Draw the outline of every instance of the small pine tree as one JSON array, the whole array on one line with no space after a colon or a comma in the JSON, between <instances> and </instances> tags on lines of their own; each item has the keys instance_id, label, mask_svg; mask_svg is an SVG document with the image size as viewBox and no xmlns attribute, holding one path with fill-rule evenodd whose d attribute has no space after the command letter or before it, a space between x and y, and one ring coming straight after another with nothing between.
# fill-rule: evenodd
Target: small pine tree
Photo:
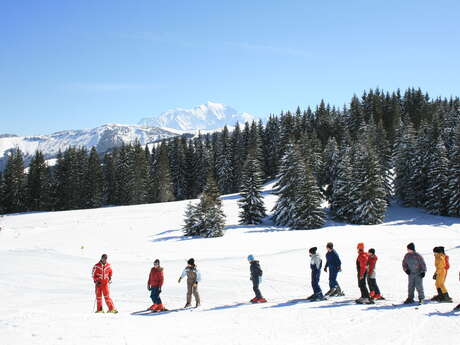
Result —
<instances>
[{"instance_id":1,"label":"small pine tree","mask_svg":"<svg viewBox=\"0 0 460 345\"><path fill-rule=\"evenodd\" d=\"M22 153L18 148L9 153L7 164L4 173L4 204L5 212L8 213L22 212L26 210L26 177L24 171L24 162Z\"/></svg>"},{"instance_id":2,"label":"small pine tree","mask_svg":"<svg viewBox=\"0 0 460 345\"><path fill-rule=\"evenodd\" d=\"M243 169L241 192L241 198L238 202L240 209L240 224L258 224L262 223L262 219L267 216L261 192L262 183L261 174L261 168L259 160L255 156L255 151L252 151L248 156Z\"/></svg>"},{"instance_id":3,"label":"small pine tree","mask_svg":"<svg viewBox=\"0 0 460 345\"><path fill-rule=\"evenodd\" d=\"M187 204L184 217L185 223L183 227L184 236L196 236L200 235L200 230L202 226L202 219L200 219L200 215L202 215L202 212L199 212L199 205L193 205L191 202Z\"/></svg>"}]
</instances>

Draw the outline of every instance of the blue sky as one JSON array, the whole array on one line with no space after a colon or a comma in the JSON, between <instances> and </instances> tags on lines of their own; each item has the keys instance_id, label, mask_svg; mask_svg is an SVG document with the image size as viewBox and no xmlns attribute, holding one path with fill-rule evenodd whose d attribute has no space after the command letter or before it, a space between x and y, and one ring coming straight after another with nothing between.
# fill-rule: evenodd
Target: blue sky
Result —
<instances>
[{"instance_id":1,"label":"blue sky","mask_svg":"<svg viewBox=\"0 0 460 345\"><path fill-rule=\"evenodd\" d=\"M108 122L135 124L143 117L154 115L175 107L191 107L210 101L220 102L262 117L284 110L318 104L321 99L340 106L347 102L354 93L361 94L364 89L379 87L388 90L413 86L422 88L434 96L460 96L460 27L459 23L460 3L456 1L288 1L262 1L138 0L134 1L96 0L63 1L1 0L0 8L0 133L15 133L21 135L43 134L65 129L90 128Z\"/></svg>"}]
</instances>

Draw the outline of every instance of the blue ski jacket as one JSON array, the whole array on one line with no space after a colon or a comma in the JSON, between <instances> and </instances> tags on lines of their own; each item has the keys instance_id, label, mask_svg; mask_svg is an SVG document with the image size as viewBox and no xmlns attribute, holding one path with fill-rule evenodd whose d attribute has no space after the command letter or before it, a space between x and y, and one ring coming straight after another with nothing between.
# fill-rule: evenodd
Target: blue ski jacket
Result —
<instances>
[{"instance_id":1,"label":"blue ski jacket","mask_svg":"<svg viewBox=\"0 0 460 345\"><path fill-rule=\"evenodd\" d=\"M325 268L333 269L334 270L339 271L341 267L341 261L337 253L334 249L329 252L326 253L326 263Z\"/></svg>"}]
</instances>

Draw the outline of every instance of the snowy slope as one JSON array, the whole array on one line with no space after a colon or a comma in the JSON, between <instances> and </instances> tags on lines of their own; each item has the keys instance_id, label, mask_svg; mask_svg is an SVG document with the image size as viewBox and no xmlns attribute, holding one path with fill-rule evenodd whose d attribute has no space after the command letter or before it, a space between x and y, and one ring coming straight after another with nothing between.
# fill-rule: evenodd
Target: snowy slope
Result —
<instances>
[{"instance_id":1,"label":"snowy slope","mask_svg":"<svg viewBox=\"0 0 460 345\"><path fill-rule=\"evenodd\" d=\"M202 130L211 130L224 127L225 125L232 126L237 122L241 123L250 122L258 119L254 116L248 113L239 113L234 109L228 106L219 103L207 102L207 103L196 107L192 109L188 109L178 108L166 111L155 117L144 118L140 120L139 124L143 125L187 131Z\"/></svg>"},{"instance_id":2,"label":"snowy slope","mask_svg":"<svg viewBox=\"0 0 460 345\"><path fill-rule=\"evenodd\" d=\"M113 124L106 124L96 128L87 130L70 130L58 132L48 135L29 137L0 137L0 170L1 168L1 161L6 161L7 153L11 150L17 147L27 156L32 156L36 150L41 150L47 158L52 158L57 154L59 150L64 150L70 146L81 146L89 148L95 146L99 152L104 152L113 147L119 146L123 143L132 143L137 139L142 145L166 138L178 135L166 130L154 127L136 126Z\"/></svg>"},{"instance_id":3,"label":"snowy slope","mask_svg":"<svg viewBox=\"0 0 460 345\"><path fill-rule=\"evenodd\" d=\"M158 204L75 211L10 215L0 218L0 288L2 300L0 304L0 344L5 345L95 344L100 345L186 344L195 343L202 345L227 344L313 344L317 345L334 344L439 344L448 345L458 344L460 317L445 313L456 304L427 304L419 308L392 306L405 299L407 278L400 268L407 243L414 241L429 267L425 283L426 297L431 297L435 290L431 276L434 270L432 248L444 244L450 257L451 267L446 284L455 301L460 303L460 285L457 278L460 265L459 219L430 216L417 209L392 207L384 224L372 226L355 226L331 222L323 229L311 231L287 231L271 226L238 226L237 195L223 196L223 202L227 219L227 232L222 239L183 239L180 229L186 201ZM165 270L165 283L161 297L168 308L179 308L185 304L185 283L178 284L177 279L190 256L195 258L203 277L200 287L202 308L165 314L131 315L132 311L140 310L151 304L146 286L147 277L154 258L159 258ZM343 271L338 278L347 296L323 302L307 303L301 299L311 294L307 248L317 245L323 259L327 241L333 241L343 261ZM378 256L377 276L382 292L389 299L372 306L353 304L359 293L356 281L356 243L362 241L375 248ZM91 268L103 252L108 253L114 272L111 294L120 314L93 314L94 288L90 275ZM260 289L270 303L255 305L244 304L253 296L246 256L251 253L260 260L265 276ZM275 196L265 193L265 199L269 210L274 205ZM327 277L322 273L320 285L327 291Z\"/></svg>"}]
</instances>

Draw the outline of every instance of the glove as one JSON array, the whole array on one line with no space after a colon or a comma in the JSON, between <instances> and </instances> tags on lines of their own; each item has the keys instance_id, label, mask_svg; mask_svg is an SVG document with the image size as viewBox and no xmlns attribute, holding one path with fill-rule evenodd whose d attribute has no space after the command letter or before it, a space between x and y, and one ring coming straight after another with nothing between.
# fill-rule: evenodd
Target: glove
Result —
<instances>
[{"instance_id":1,"label":"glove","mask_svg":"<svg viewBox=\"0 0 460 345\"><path fill-rule=\"evenodd\" d=\"M425 277L425 272L421 272L423 273L420 273L420 277L423 278Z\"/></svg>"},{"instance_id":2,"label":"glove","mask_svg":"<svg viewBox=\"0 0 460 345\"><path fill-rule=\"evenodd\" d=\"M435 272L432 278L434 279L432 280L435 280L437 279L437 275Z\"/></svg>"},{"instance_id":3,"label":"glove","mask_svg":"<svg viewBox=\"0 0 460 345\"><path fill-rule=\"evenodd\" d=\"M195 282L193 285L194 288L196 288L198 284L198 282Z\"/></svg>"},{"instance_id":4,"label":"glove","mask_svg":"<svg viewBox=\"0 0 460 345\"><path fill-rule=\"evenodd\" d=\"M149 286L147 286L148 291L151 291L151 287Z\"/></svg>"},{"instance_id":5,"label":"glove","mask_svg":"<svg viewBox=\"0 0 460 345\"><path fill-rule=\"evenodd\" d=\"M161 286L158 290L158 294L160 294L162 290L161 291Z\"/></svg>"},{"instance_id":6,"label":"glove","mask_svg":"<svg viewBox=\"0 0 460 345\"><path fill-rule=\"evenodd\" d=\"M179 284L181 282L181 278L179 278L178 281Z\"/></svg>"},{"instance_id":7,"label":"glove","mask_svg":"<svg viewBox=\"0 0 460 345\"><path fill-rule=\"evenodd\" d=\"M408 269L405 271L407 275L411 275L409 274L411 273L409 269Z\"/></svg>"},{"instance_id":8,"label":"glove","mask_svg":"<svg viewBox=\"0 0 460 345\"><path fill-rule=\"evenodd\" d=\"M327 267L325 267L324 270L324 272L327 272Z\"/></svg>"},{"instance_id":9,"label":"glove","mask_svg":"<svg viewBox=\"0 0 460 345\"><path fill-rule=\"evenodd\" d=\"M365 277L360 275L359 278L361 280L365 279L363 278Z\"/></svg>"},{"instance_id":10,"label":"glove","mask_svg":"<svg viewBox=\"0 0 460 345\"><path fill-rule=\"evenodd\" d=\"M100 286L101 284L100 280L99 282L98 280L96 283L97 286Z\"/></svg>"}]
</instances>

